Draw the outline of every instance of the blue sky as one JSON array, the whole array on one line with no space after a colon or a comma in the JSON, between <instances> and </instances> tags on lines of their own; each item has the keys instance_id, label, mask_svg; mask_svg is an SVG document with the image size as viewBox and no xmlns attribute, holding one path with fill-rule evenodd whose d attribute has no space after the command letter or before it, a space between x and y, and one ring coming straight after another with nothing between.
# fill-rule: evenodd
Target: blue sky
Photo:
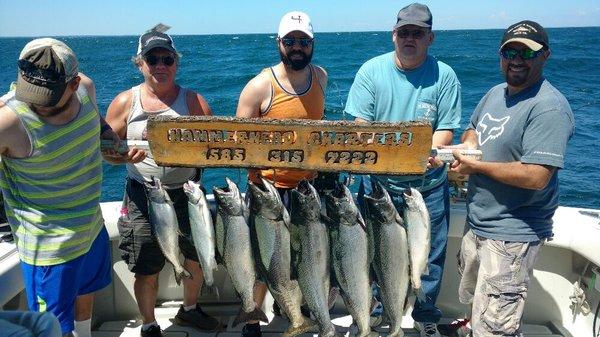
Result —
<instances>
[{"instance_id":1,"label":"blue sky","mask_svg":"<svg viewBox=\"0 0 600 337\"><path fill-rule=\"evenodd\" d=\"M407 1L348 0L342 1L313 0L298 1L184 0L132 0L90 0L0 0L0 36L50 36L73 35L138 35L160 21L171 26L170 34L223 34L268 33L275 32L280 18L286 11L303 10L311 16L316 32L349 31L375 31L388 30L395 22L395 15L400 8L411 2ZM421 2L430 6L434 19L434 30L502 28L523 19L532 19L547 27L600 26L600 0L594 0L474 0L462 1L437 0Z\"/></svg>"}]
</instances>

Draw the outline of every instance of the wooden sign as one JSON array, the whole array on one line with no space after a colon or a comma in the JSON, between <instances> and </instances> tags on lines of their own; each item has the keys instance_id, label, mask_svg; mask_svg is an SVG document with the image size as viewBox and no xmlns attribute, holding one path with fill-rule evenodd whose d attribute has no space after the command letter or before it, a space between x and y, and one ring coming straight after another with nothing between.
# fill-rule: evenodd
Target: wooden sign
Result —
<instances>
[{"instance_id":1,"label":"wooden sign","mask_svg":"<svg viewBox=\"0 0 600 337\"><path fill-rule=\"evenodd\" d=\"M228 117L171 117L159 116L148 119L147 136L152 155L157 164L164 166L263 168L295 168L322 171L400 175L424 173L431 150L432 138L432 128L428 122L410 122L392 123L376 122L363 124L347 121L283 120L251 118L247 119Z\"/></svg>"}]
</instances>

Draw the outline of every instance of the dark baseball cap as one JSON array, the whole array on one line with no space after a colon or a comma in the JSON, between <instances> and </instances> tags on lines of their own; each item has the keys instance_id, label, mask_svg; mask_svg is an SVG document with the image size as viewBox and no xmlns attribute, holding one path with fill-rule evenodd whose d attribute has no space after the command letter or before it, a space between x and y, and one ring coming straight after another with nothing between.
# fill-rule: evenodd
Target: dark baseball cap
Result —
<instances>
[{"instance_id":1,"label":"dark baseball cap","mask_svg":"<svg viewBox=\"0 0 600 337\"><path fill-rule=\"evenodd\" d=\"M24 47L20 54L18 62L18 73L15 94L16 99L23 102L49 107L54 106L59 102L66 89L68 82L78 75L78 61L73 51L65 44L58 40L50 38L42 38L33 40Z\"/></svg>"},{"instance_id":2,"label":"dark baseball cap","mask_svg":"<svg viewBox=\"0 0 600 337\"><path fill-rule=\"evenodd\" d=\"M152 30L141 35L139 39L137 55L144 55L154 48L162 48L168 50L173 53L177 54L172 38L168 34Z\"/></svg>"},{"instance_id":3,"label":"dark baseball cap","mask_svg":"<svg viewBox=\"0 0 600 337\"><path fill-rule=\"evenodd\" d=\"M501 49L507 44L513 42L518 42L524 44L532 50L537 51L543 48L549 49L549 42L547 33L543 27L534 21L524 20L508 27L503 36L500 48Z\"/></svg>"},{"instance_id":4,"label":"dark baseball cap","mask_svg":"<svg viewBox=\"0 0 600 337\"><path fill-rule=\"evenodd\" d=\"M427 6L419 3L413 3L403 8L398 12L397 17L397 22L393 28L395 30L403 26L408 25L414 25L422 27L429 28L432 26L432 14Z\"/></svg>"}]
</instances>

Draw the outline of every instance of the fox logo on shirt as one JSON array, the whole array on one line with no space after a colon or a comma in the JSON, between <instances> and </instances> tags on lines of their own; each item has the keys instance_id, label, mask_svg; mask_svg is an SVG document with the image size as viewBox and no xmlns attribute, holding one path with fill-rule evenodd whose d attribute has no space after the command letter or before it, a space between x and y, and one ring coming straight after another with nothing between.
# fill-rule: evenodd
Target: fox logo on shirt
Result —
<instances>
[{"instance_id":1,"label":"fox logo on shirt","mask_svg":"<svg viewBox=\"0 0 600 337\"><path fill-rule=\"evenodd\" d=\"M496 119L492 117L489 113L486 113L480 121L478 122L476 130L478 137L479 145L481 146L485 144L488 140L492 140L498 138L504 131L504 127L509 120L510 120L510 116L506 116L500 119Z\"/></svg>"}]
</instances>

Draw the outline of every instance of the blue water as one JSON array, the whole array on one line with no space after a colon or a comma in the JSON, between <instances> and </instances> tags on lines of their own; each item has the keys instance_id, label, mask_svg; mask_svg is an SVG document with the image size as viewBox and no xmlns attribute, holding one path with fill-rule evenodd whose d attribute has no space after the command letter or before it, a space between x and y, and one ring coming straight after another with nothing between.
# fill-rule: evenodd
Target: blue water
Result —
<instances>
[{"instance_id":1,"label":"blue water","mask_svg":"<svg viewBox=\"0 0 600 337\"><path fill-rule=\"evenodd\" d=\"M560 204L570 206L600 208L600 151L595 147L599 145L600 115L600 27L548 29L553 51L545 70L546 77L568 98L575 115L576 131L568 146L565 169L560 171ZM174 36L175 45L183 56L178 73L178 83L203 94L216 115L234 115L239 94L247 82L264 67L278 62L278 56L274 36L266 34L250 35ZM461 125L464 129L475 106L488 89L502 81L497 50L502 31L498 30L438 31L430 53L454 68L462 85L463 112ZM343 107L356 71L362 63L374 56L392 50L391 34L387 32L355 32L351 33L322 33L317 35L313 61L326 69L329 74L329 85L326 98L326 115L328 119L345 119ZM130 60L137 48L137 36L119 37L61 37L78 54L81 70L95 80L99 107L103 116L111 100L120 92L142 82L142 77ZM0 38L0 88L7 88L16 75L16 62L18 54L29 38ZM124 167L104 164L103 200L117 200L123 195ZM223 185L225 175L243 184L245 178L245 170L207 169L203 181L209 190L215 185Z\"/></svg>"}]
</instances>

